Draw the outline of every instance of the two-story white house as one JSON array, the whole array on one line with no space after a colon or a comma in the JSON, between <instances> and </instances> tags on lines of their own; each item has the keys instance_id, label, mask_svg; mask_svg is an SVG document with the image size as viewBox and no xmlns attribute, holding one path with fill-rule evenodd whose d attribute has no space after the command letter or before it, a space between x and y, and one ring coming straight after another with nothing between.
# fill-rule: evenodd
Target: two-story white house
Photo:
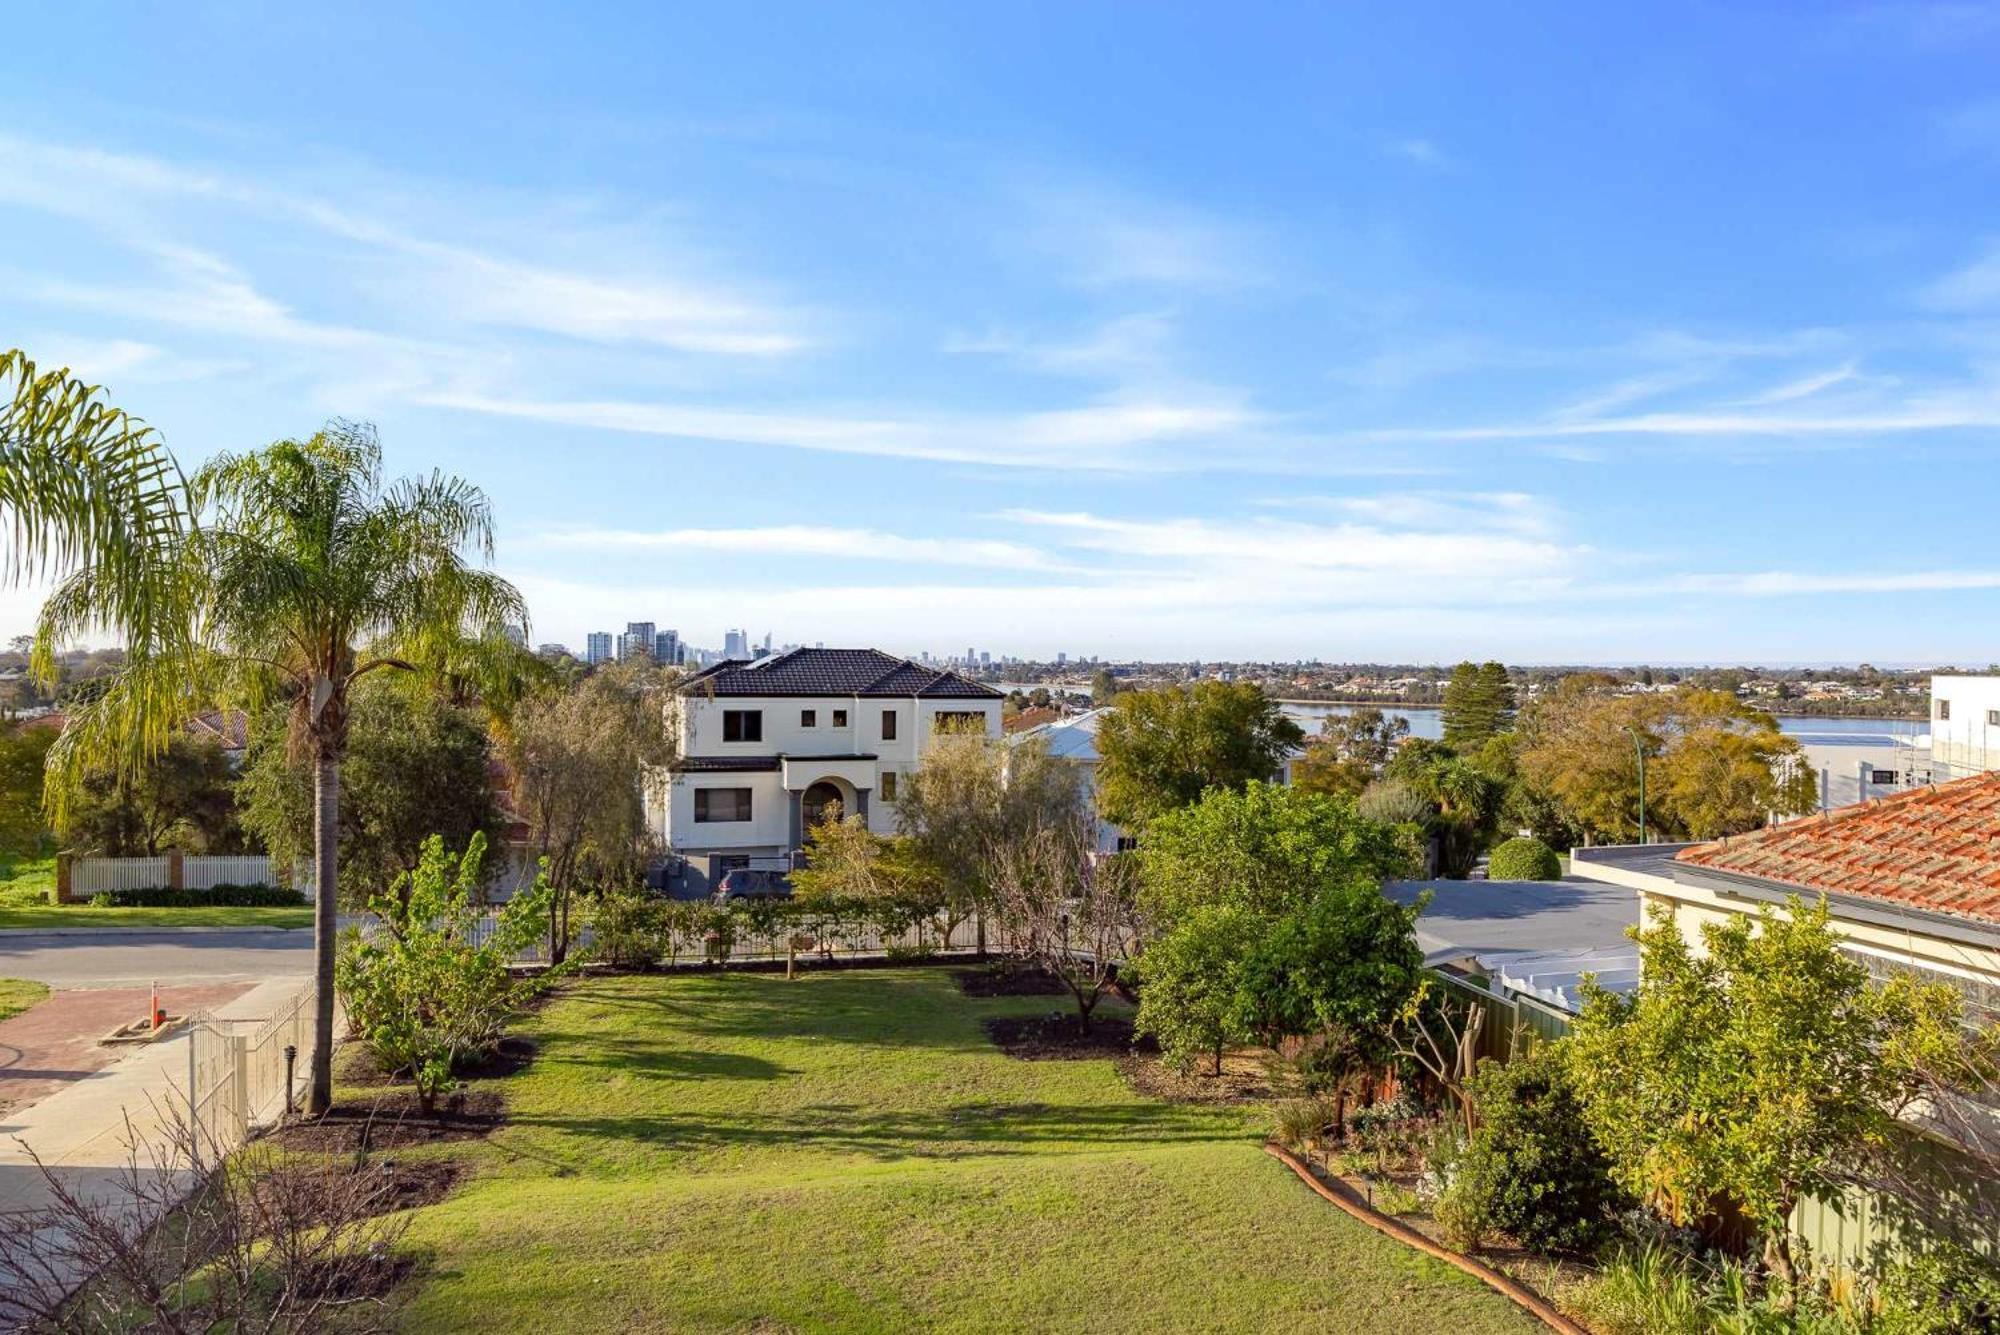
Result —
<instances>
[{"instance_id":1,"label":"two-story white house","mask_svg":"<svg viewBox=\"0 0 2000 1335\"><path fill-rule=\"evenodd\" d=\"M878 833L893 834L899 781L920 765L930 738L942 729L976 728L991 738L1000 737L1002 696L995 690L948 671L930 668L875 650L800 648L750 661L729 659L680 682L669 708L678 759L648 793L649 819L662 842L713 881L735 867L786 865L836 802L842 816L861 815Z\"/></svg>"}]
</instances>

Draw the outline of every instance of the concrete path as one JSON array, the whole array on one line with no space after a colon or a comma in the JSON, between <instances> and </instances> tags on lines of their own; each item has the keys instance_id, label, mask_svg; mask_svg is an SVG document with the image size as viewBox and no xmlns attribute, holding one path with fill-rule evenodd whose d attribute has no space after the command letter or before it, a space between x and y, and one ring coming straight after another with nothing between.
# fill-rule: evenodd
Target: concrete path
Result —
<instances>
[{"instance_id":1,"label":"concrete path","mask_svg":"<svg viewBox=\"0 0 2000 1335\"><path fill-rule=\"evenodd\" d=\"M310 974L312 965L312 931L259 928L176 930L105 928L86 931L69 929L59 932L0 932L0 976L42 981L53 988L140 987L156 982L163 986L205 981L260 982L275 978L296 979Z\"/></svg>"},{"instance_id":2,"label":"concrete path","mask_svg":"<svg viewBox=\"0 0 2000 1335\"><path fill-rule=\"evenodd\" d=\"M160 1114L185 1097L189 1044L184 1032L142 1049L109 1066L71 1082L28 1107L7 1114L0 1128L0 1212L33 1208L46 1201L46 1180L28 1150L80 1189L111 1190L136 1141L143 1165L156 1162L152 1155L164 1139ZM269 980L212 1009L218 1020L238 1019L246 1028L276 1012L299 991L299 979ZM258 1117L275 1111L259 1109Z\"/></svg>"},{"instance_id":3,"label":"concrete path","mask_svg":"<svg viewBox=\"0 0 2000 1335\"><path fill-rule=\"evenodd\" d=\"M13 1118L38 1101L141 1050L136 1047L105 1045L97 1042L107 1031L144 1015L152 993L146 988L106 988L60 991L27 1011L0 1023L0 1137L8 1136ZM220 1008L251 989L249 983L210 983L160 989L160 1003L170 1016L184 1016L198 1010Z\"/></svg>"}]
</instances>

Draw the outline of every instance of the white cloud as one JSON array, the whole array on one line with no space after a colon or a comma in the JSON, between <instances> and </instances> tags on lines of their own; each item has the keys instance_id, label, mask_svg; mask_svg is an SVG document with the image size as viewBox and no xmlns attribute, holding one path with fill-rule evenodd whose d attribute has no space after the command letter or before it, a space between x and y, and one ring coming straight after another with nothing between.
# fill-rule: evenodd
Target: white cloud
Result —
<instances>
[{"instance_id":1,"label":"white cloud","mask_svg":"<svg viewBox=\"0 0 2000 1335\"><path fill-rule=\"evenodd\" d=\"M1984 310L2000 304L2000 243L1989 243L1983 254L1969 263L1930 284L1920 294L1925 304L1936 309L1955 312Z\"/></svg>"},{"instance_id":2,"label":"white cloud","mask_svg":"<svg viewBox=\"0 0 2000 1335\"><path fill-rule=\"evenodd\" d=\"M1037 187L1022 192L1030 221L1023 230L1005 239L1025 241L1038 256L1054 259L1071 281L1086 287L1148 286L1224 291L1259 285L1267 280L1268 267L1253 229L1201 211L1094 186L1061 188Z\"/></svg>"},{"instance_id":3,"label":"white cloud","mask_svg":"<svg viewBox=\"0 0 2000 1335\"><path fill-rule=\"evenodd\" d=\"M1855 364L1851 361L1841 366L1808 374L1785 382L1746 401L1754 406L1792 402L1817 395L1828 389L1860 379Z\"/></svg>"},{"instance_id":4,"label":"white cloud","mask_svg":"<svg viewBox=\"0 0 2000 1335\"><path fill-rule=\"evenodd\" d=\"M1233 405L1114 399L1080 408L997 416L861 417L832 414L770 412L658 402L606 401L538 401L500 397L474 391L448 390L423 393L418 399L432 405L570 425L687 440L711 440L991 466L1111 470L1156 470L1180 465L1155 450L1252 426L1257 416Z\"/></svg>"},{"instance_id":5,"label":"white cloud","mask_svg":"<svg viewBox=\"0 0 2000 1335\"><path fill-rule=\"evenodd\" d=\"M1410 137L1391 141L1386 146L1387 152L1422 166L1435 168L1448 165L1448 158L1433 141L1422 137Z\"/></svg>"},{"instance_id":6,"label":"white cloud","mask_svg":"<svg viewBox=\"0 0 2000 1335\"><path fill-rule=\"evenodd\" d=\"M1043 571L1055 567L1043 552L1020 544L989 539L908 537L871 529L799 525L748 528L663 530L650 532L594 528L556 530L535 538L537 545L596 552L619 551L711 551L763 555L797 556Z\"/></svg>"},{"instance_id":7,"label":"white cloud","mask_svg":"<svg viewBox=\"0 0 2000 1335\"><path fill-rule=\"evenodd\" d=\"M1174 316L1165 312L1138 312L1111 318L1070 339L1040 339L994 330L977 336L955 335L947 339L943 349L949 353L999 356L1039 370L1076 374L1125 374L1158 369L1177 331Z\"/></svg>"}]
</instances>

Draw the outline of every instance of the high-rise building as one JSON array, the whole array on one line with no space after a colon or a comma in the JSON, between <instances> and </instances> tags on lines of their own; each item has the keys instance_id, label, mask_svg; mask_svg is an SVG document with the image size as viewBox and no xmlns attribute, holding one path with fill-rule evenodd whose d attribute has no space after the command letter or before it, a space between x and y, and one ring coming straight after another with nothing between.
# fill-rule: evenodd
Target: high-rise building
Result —
<instances>
[{"instance_id":1,"label":"high-rise building","mask_svg":"<svg viewBox=\"0 0 2000 1335\"><path fill-rule=\"evenodd\" d=\"M650 657L654 655L655 624L651 622L630 622L618 640L618 659L623 661L637 657Z\"/></svg>"},{"instance_id":2,"label":"high-rise building","mask_svg":"<svg viewBox=\"0 0 2000 1335\"><path fill-rule=\"evenodd\" d=\"M750 656L749 636L747 630L739 629L731 629L726 632L723 653L726 659L744 659Z\"/></svg>"},{"instance_id":3,"label":"high-rise building","mask_svg":"<svg viewBox=\"0 0 2000 1335\"><path fill-rule=\"evenodd\" d=\"M587 634L586 640L585 663L594 666L611 660L614 652L613 635L608 632L594 631Z\"/></svg>"},{"instance_id":4,"label":"high-rise building","mask_svg":"<svg viewBox=\"0 0 2000 1335\"><path fill-rule=\"evenodd\" d=\"M681 660L681 649L678 632L672 629L658 630L654 638L654 647L653 654L656 661L666 665L677 665Z\"/></svg>"}]
</instances>

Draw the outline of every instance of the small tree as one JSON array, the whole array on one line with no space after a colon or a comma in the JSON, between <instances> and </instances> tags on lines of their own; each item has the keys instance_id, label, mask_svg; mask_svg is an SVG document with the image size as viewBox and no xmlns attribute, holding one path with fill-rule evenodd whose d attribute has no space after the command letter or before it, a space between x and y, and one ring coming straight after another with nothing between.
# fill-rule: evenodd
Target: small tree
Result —
<instances>
[{"instance_id":1,"label":"small tree","mask_svg":"<svg viewBox=\"0 0 2000 1335\"><path fill-rule=\"evenodd\" d=\"M229 762L218 744L181 736L147 761L136 774L112 769L93 771L82 780L81 789L64 813L63 833L70 848L116 857L155 856L170 848L197 853L239 852L242 844L232 793L234 778Z\"/></svg>"},{"instance_id":2,"label":"small tree","mask_svg":"<svg viewBox=\"0 0 2000 1335\"><path fill-rule=\"evenodd\" d=\"M1841 1168L1891 1135L1897 1116L1926 1086L1926 1072L1953 1067L1964 1046L1955 992L1902 977L1872 985L1865 969L1843 953L1824 904L1808 907L1795 897L1788 907L1702 926L1703 955L1695 953L1667 910L1655 908L1650 926L1633 931L1641 949L1641 981L1635 993L1623 997L1586 983L1584 1009L1565 1046L1591 1131L1610 1154L1618 1182L1678 1224L1696 1223L1734 1207L1763 1238L1766 1265L1788 1285L1794 1278L1787 1219L1802 1196L1834 1192Z\"/></svg>"},{"instance_id":3,"label":"small tree","mask_svg":"<svg viewBox=\"0 0 2000 1335\"><path fill-rule=\"evenodd\" d=\"M552 895L545 876L506 903L491 934L475 940L484 838L476 835L462 858L453 859L439 837L426 841L417 870L371 900L370 909L385 929L373 940L351 930L339 956L336 978L351 1023L385 1070L407 1072L415 1079L421 1109L428 1114L460 1063L493 1050L507 1023L538 984L515 982L507 966L539 936L541 918Z\"/></svg>"},{"instance_id":4,"label":"small tree","mask_svg":"<svg viewBox=\"0 0 2000 1335\"><path fill-rule=\"evenodd\" d=\"M1137 934L1133 877L1123 856L1093 861L1088 816L1074 807L1069 815L1021 832L992 835L984 857L995 890L998 909L1019 954L1059 978L1070 991L1077 1007L1079 1028L1087 1034L1094 1009L1110 986L1116 961L1128 957Z\"/></svg>"},{"instance_id":5,"label":"small tree","mask_svg":"<svg viewBox=\"0 0 2000 1335\"><path fill-rule=\"evenodd\" d=\"M1237 904L1199 905L1163 936L1147 945L1137 964L1141 998L1134 1031L1156 1038L1166 1060L1180 1070L1190 1070L1198 1057L1209 1056L1213 1075L1221 1076L1224 1047L1247 1038L1238 1018L1237 984L1244 958L1249 955L1265 925L1260 916Z\"/></svg>"}]
</instances>

